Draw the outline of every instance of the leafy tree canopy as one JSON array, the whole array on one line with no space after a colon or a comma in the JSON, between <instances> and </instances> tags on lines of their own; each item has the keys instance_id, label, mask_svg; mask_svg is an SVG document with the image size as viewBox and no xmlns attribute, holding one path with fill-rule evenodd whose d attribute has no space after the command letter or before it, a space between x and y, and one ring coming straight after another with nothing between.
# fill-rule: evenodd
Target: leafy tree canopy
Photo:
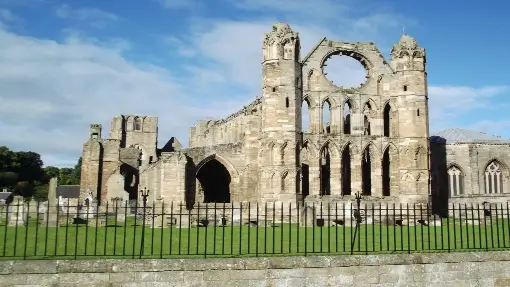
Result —
<instances>
[{"instance_id":1,"label":"leafy tree canopy","mask_svg":"<svg viewBox=\"0 0 510 287\"><path fill-rule=\"evenodd\" d=\"M5 146L0 146L0 188L7 188L12 190L18 194L28 197L34 197L38 199L43 199L47 197L48 185L49 180L53 177L58 177L59 185L74 185L80 183L81 165L81 156L74 168L61 168L50 166L43 167L43 162L39 154L31 151L27 152L23 151L16 152L11 150Z\"/></svg>"}]
</instances>

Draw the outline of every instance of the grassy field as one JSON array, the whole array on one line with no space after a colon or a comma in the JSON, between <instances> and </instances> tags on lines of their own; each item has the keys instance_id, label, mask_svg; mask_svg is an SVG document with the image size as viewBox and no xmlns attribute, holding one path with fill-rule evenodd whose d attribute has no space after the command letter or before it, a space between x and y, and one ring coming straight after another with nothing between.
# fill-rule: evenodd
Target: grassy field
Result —
<instances>
[{"instance_id":1,"label":"grassy field","mask_svg":"<svg viewBox=\"0 0 510 287\"><path fill-rule=\"evenodd\" d=\"M160 228L153 229L135 225L130 220L116 225L111 221L107 227L94 228L83 225L70 225L57 228L48 228L31 220L27 226L9 227L0 222L0 260L19 258L34 259L57 258L77 259L94 257L109 258L175 258L204 257L231 257L324 254L351 254L351 244L355 254L462 251L475 250L501 250L510 249L510 221L501 219L493 222L483 222L479 225L462 225L457 222L443 220L443 226L390 226L374 224L361 225L353 245L355 228L339 226L327 227L300 227L295 224L280 224L273 226L250 227L246 225L230 227L224 227Z\"/></svg>"}]
</instances>

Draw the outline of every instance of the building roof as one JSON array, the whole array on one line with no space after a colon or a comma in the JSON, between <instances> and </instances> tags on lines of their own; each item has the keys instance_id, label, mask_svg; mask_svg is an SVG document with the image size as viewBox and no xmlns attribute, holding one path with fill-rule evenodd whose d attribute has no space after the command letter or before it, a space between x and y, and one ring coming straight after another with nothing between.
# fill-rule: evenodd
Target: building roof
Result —
<instances>
[{"instance_id":1,"label":"building roof","mask_svg":"<svg viewBox=\"0 0 510 287\"><path fill-rule=\"evenodd\" d=\"M473 131L465 129L459 128L450 128L437 133L436 133L430 137L431 142L451 144L449 143L492 143L497 144L510 143L510 140L505 140L498 136L491 135L481 132Z\"/></svg>"},{"instance_id":2,"label":"building roof","mask_svg":"<svg viewBox=\"0 0 510 287\"><path fill-rule=\"evenodd\" d=\"M10 203L12 201L13 197L13 193L11 192L0 192L0 203Z\"/></svg>"},{"instance_id":3,"label":"building roof","mask_svg":"<svg viewBox=\"0 0 510 287\"><path fill-rule=\"evenodd\" d=\"M58 199L61 195L62 198L79 198L80 196L80 185L59 185L61 186L57 186L56 192L56 196Z\"/></svg>"}]
</instances>

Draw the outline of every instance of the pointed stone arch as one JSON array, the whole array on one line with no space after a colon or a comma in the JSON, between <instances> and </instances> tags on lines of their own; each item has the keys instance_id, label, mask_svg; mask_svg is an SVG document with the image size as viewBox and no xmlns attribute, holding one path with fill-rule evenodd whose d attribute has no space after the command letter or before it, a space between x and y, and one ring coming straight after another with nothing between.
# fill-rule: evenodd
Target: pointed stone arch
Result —
<instances>
[{"instance_id":1,"label":"pointed stone arch","mask_svg":"<svg viewBox=\"0 0 510 287\"><path fill-rule=\"evenodd\" d=\"M388 150L390 154L390 155L394 155L398 156L399 155L399 151L397 146L392 142L389 142L383 149L383 153Z\"/></svg>"},{"instance_id":2,"label":"pointed stone arch","mask_svg":"<svg viewBox=\"0 0 510 287\"><path fill-rule=\"evenodd\" d=\"M346 141L346 142L342 144L339 148L339 151L342 152L346 149L344 148L348 148L351 149L353 144L352 143L351 141Z\"/></svg>"},{"instance_id":3,"label":"pointed stone arch","mask_svg":"<svg viewBox=\"0 0 510 287\"><path fill-rule=\"evenodd\" d=\"M322 150L329 147L330 151L331 152L332 152L335 157L337 157L339 156L339 152L340 150L337 144L333 140L329 139L328 139L321 145L320 152L322 152Z\"/></svg>"},{"instance_id":4,"label":"pointed stone arch","mask_svg":"<svg viewBox=\"0 0 510 287\"><path fill-rule=\"evenodd\" d=\"M307 102L310 108L311 108L318 105L317 101L313 97L308 94L307 94L303 97L303 101L301 102Z\"/></svg>"},{"instance_id":5,"label":"pointed stone arch","mask_svg":"<svg viewBox=\"0 0 510 287\"><path fill-rule=\"evenodd\" d=\"M309 152L311 156L316 157L320 156L319 155L319 149L315 143L312 140L308 139L303 142L303 146L305 146L307 147Z\"/></svg>"},{"instance_id":6,"label":"pointed stone arch","mask_svg":"<svg viewBox=\"0 0 510 287\"><path fill-rule=\"evenodd\" d=\"M368 147L369 152L370 152L373 159L378 158L379 154L380 154L379 151L376 146L372 141L368 141L363 147L361 151L362 154L361 155L363 156L365 151Z\"/></svg>"},{"instance_id":7,"label":"pointed stone arch","mask_svg":"<svg viewBox=\"0 0 510 287\"><path fill-rule=\"evenodd\" d=\"M348 103L353 113L357 112L358 111L358 107L355 100L350 97L346 97L343 101L342 103L342 107L346 106L344 105Z\"/></svg>"},{"instance_id":8,"label":"pointed stone arch","mask_svg":"<svg viewBox=\"0 0 510 287\"><path fill-rule=\"evenodd\" d=\"M323 106L325 102L328 102L329 103L331 107L333 107L337 106L338 103L337 102L334 97L328 96L325 97L325 98L321 100L320 105Z\"/></svg>"},{"instance_id":9,"label":"pointed stone arch","mask_svg":"<svg viewBox=\"0 0 510 287\"><path fill-rule=\"evenodd\" d=\"M382 107L386 107L384 106L389 105L392 111L396 111L397 109L397 108L394 102L390 99L386 100L383 104Z\"/></svg>"},{"instance_id":10,"label":"pointed stone arch","mask_svg":"<svg viewBox=\"0 0 510 287\"><path fill-rule=\"evenodd\" d=\"M501 161L498 158L494 157L487 162L483 171L484 178L485 192L487 194L496 194L507 193L508 185L508 167Z\"/></svg>"},{"instance_id":11,"label":"pointed stone arch","mask_svg":"<svg viewBox=\"0 0 510 287\"><path fill-rule=\"evenodd\" d=\"M501 167L503 172L506 173L508 173L508 166L497 157L491 157L486 163L484 167L483 166L483 171L485 171L490 164L494 162L498 163Z\"/></svg>"},{"instance_id":12,"label":"pointed stone arch","mask_svg":"<svg viewBox=\"0 0 510 287\"><path fill-rule=\"evenodd\" d=\"M464 168L460 167L462 166L455 162L448 162L446 166L447 166L447 170L448 170L453 167L457 168L458 170L464 174Z\"/></svg>"},{"instance_id":13,"label":"pointed stone arch","mask_svg":"<svg viewBox=\"0 0 510 287\"><path fill-rule=\"evenodd\" d=\"M232 194L239 182L239 173L235 167L224 157L218 154L214 153L201 160L195 167L196 176L195 174L197 188L194 190L200 190L204 203L229 203L232 199Z\"/></svg>"},{"instance_id":14,"label":"pointed stone arch","mask_svg":"<svg viewBox=\"0 0 510 287\"><path fill-rule=\"evenodd\" d=\"M458 196L464 194L464 184L465 174L463 169L459 164L455 163L451 163L447 164L446 175L447 180L448 196L451 197Z\"/></svg>"},{"instance_id":15,"label":"pointed stone arch","mask_svg":"<svg viewBox=\"0 0 510 287\"><path fill-rule=\"evenodd\" d=\"M209 162L209 161L216 160L224 166L230 174L233 180L238 181L239 179L239 173L238 171L232 163L224 157L216 153L215 153L208 156L203 159L196 165L196 169L197 173L205 164Z\"/></svg>"},{"instance_id":16,"label":"pointed stone arch","mask_svg":"<svg viewBox=\"0 0 510 287\"><path fill-rule=\"evenodd\" d=\"M364 103L363 106L363 110L367 105L368 104L370 108L370 110L375 111L377 111L379 109L376 103L372 98L368 98Z\"/></svg>"}]
</instances>

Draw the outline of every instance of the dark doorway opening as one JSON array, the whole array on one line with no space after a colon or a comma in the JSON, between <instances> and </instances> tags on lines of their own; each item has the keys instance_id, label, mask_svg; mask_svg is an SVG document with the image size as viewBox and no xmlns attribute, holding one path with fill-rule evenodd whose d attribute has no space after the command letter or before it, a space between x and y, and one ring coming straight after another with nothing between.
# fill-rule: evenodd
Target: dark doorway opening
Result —
<instances>
[{"instance_id":1,"label":"dark doorway opening","mask_svg":"<svg viewBox=\"0 0 510 287\"><path fill-rule=\"evenodd\" d=\"M384 111L383 128L383 135L386 137L390 137L390 133L391 117L391 108L389 104L385 104L387 105L384 107Z\"/></svg>"},{"instance_id":2,"label":"dark doorway opening","mask_svg":"<svg viewBox=\"0 0 510 287\"><path fill-rule=\"evenodd\" d=\"M371 158L368 146L363 153L362 166L362 191L363 195L371 195Z\"/></svg>"},{"instance_id":3,"label":"dark doorway opening","mask_svg":"<svg viewBox=\"0 0 510 287\"><path fill-rule=\"evenodd\" d=\"M391 181L390 172L390 160L389 149L386 149L383 156L382 165L382 190L383 188L382 195L385 196L390 196L390 186Z\"/></svg>"},{"instance_id":4,"label":"dark doorway opening","mask_svg":"<svg viewBox=\"0 0 510 287\"><path fill-rule=\"evenodd\" d=\"M301 165L302 181L302 194L303 198L309 195L309 165L304 163Z\"/></svg>"},{"instance_id":5,"label":"dark doorway opening","mask_svg":"<svg viewBox=\"0 0 510 287\"><path fill-rule=\"evenodd\" d=\"M328 147L324 148L321 154L320 164L322 165L320 166L321 172L321 195L330 195L331 193L330 177L331 173L331 158Z\"/></svg>"},{"instance_id":6,"label":"dark doorway opening","mask_svg":"<svg viewBox=\"0 0 510 287\"><path fill-rule=\"evenodd\" d=\"M138 169L134 168L134 167L127 164L123 164L120 168L120 173L124 178L124 189L129 195L129 200L134 200L138 199L138 195L139 179Z\"/></svg>"},{"instance_id":7,"label":"dark doorway opening","mask_svg":"<svg viewBox=\"0 0 510 287\"><path fill-rule=\"evenodd\" d=\"M345 195L351 195L351 159L349 146L346 146L342 153L342 175L341 173L342 181L342 194Z\"/></svg>"},{"instance_id":8,"label":"dark doorway opening","mask_svg":"<svg viewBox=\"0 0 510 287\"><path fill-rule=\"evenodd\" d=\"M204 203L230 203L230 187L231 177L226 167L214 158L203 165L199 170L197 174L197 178L202 186L204 194Z\"/></svg>"}]
</instances>

